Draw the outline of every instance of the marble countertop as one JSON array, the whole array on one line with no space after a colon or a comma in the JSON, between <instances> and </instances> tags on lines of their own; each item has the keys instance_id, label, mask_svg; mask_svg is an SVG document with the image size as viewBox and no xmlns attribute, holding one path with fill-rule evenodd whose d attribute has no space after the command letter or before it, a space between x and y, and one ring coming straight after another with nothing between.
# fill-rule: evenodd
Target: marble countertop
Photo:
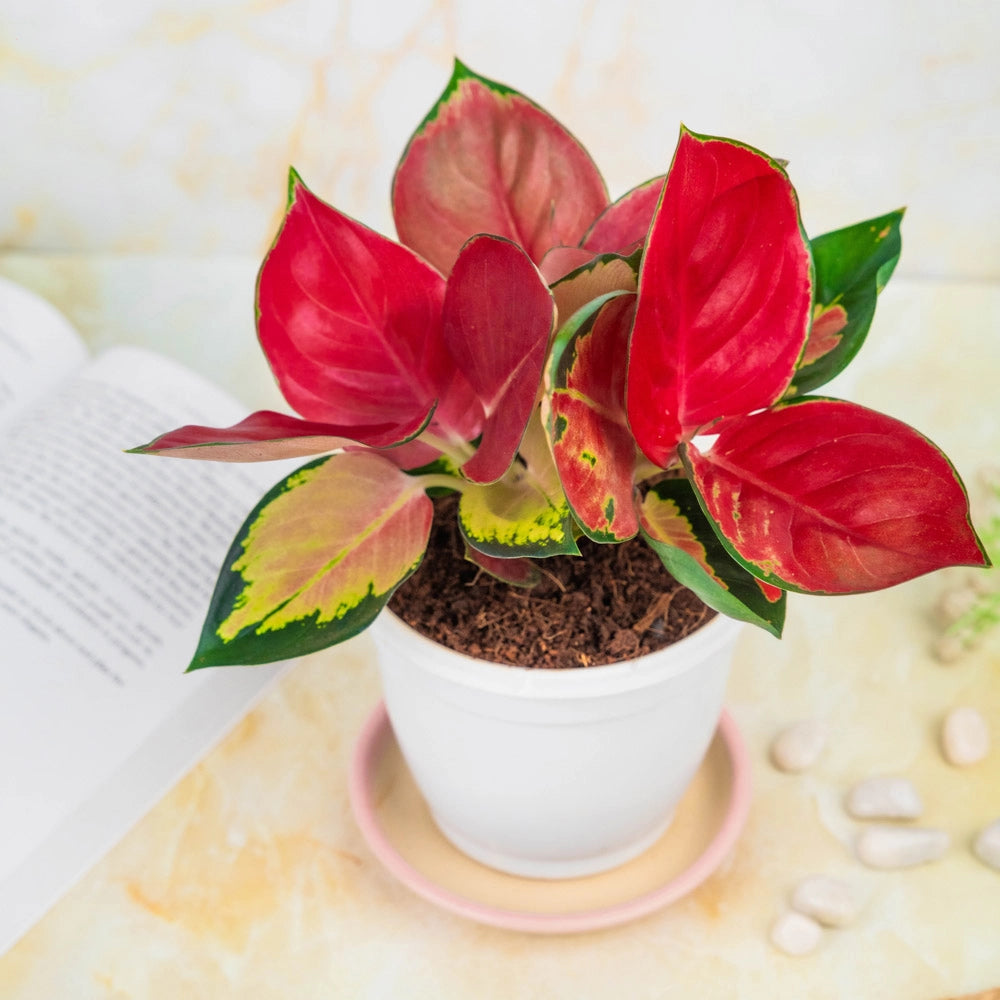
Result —
<instances>
[{"instance_id":1,"label":"marble countertop","mask_svg":"<svg viewBox=\"0 0 1000 1000\"><path fill-rule=\"evenodd\" d=\"M975 833L1000 815L1000 633L951 665L934 659L932 608L960 569L921 579L877 595L823 600L793 596L784 640L746 629L739 644L726 702L751 751L754 791L749 821L729 860L693 894L657 913L616 929L561 937L534 937L475 924L434 908L393 880L370 852L350 814L346 778L352 747L379 694L368 638L300 660L220 745L195 768L0 961L0 993L6 1000L212 998L498 998L773 998L946 998L1000 986L1000 873L983 866L969 851ZM94 350L120 342L152 344L214 377L255 407L276 401L252 337L253 260L0 254L0 273L47 296L73 320ZM913 423L948 451L975 494L977 469L997 460L1000 368L1000 287L991 284L896 281L885 291L870 339L842 393ZM854 859L850 846L859 824L843 813L843 794L856 780L877 773L907 775L927 803L924 823L949 830L954 844L942 860L898 873L868 870ZM852 927L827 933L815 954L794 959L774 951L766 935L800 877L815 873L838 875L853 884L864 905ZM943 761L938 736L944 713L961 704L975 705L992 724L994 746L989 759L959 771ZM768 761L768 744L779 729L803 717L822 717L833 729L829 746L815 767L805 775L779 774Z\"/></svg>"}]
</instances>

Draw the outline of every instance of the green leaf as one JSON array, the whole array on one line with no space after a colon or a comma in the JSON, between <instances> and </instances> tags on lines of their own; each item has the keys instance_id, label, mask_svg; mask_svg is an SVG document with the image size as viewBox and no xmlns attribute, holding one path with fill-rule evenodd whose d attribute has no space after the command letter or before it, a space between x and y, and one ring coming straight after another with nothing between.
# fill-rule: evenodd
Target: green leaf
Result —
<instances>
[{"instance_id":1,"label":"green leaf","mask_svg":"<svg viewBox=\"0 0 1000 1000\"><path fill-rule=\"evenodd\" d=\"M875 312L877 298L892 274L901 253L900 225L905 210L898 210L813 239L811 245L815 271L815 286L811 332L788 395L798 395L809 392L831 380L853 360L865 340Z\"/></svg>"},{"instance_id":2,"label":"green leaf","mask_svg":"<svg viewBox=\"0 0 1000 1000\"><path fill-rule=\"evenodd\" d=\"M498 482L488 485L470 484L463 489L459 505L459 524L464 538L471 547L487 555L501 558L550 556L560 554L580 554L574 536L574 522L546 441L537 407L521 442L519 455L508 474Z\"/></svg>"},{"instance_id":3,"label":"green leaf","mask_svg":"<svg viewBox=\"0 0 1000 1000\"><path fill-rule=\"evenodd\" d=\"M759 580L734 561L720 541L701 508L690 482L685 479L676 478L663 480L651 487L640 508L640 524L642 535L674 577L700 597L707 605L732 618L757 625L780 638L785 615L786 599L784 592Z\"/></svg>"},{"instance_id":4,"label":"green leaf","mask_svg":"<svg viewBox=\"0 0 1000 1000\"><path fill-rule=\"evenodd\" d=\"M373 621L398 585L418 567L426 547L434 508L418 482L385 459L370 452L348 452L307 464L276 485L251 512L234 540L220 574L197 649L189 669L218 665L263 663L302 655L340 642L360 632Z\"/></svg>"}]
</instances>

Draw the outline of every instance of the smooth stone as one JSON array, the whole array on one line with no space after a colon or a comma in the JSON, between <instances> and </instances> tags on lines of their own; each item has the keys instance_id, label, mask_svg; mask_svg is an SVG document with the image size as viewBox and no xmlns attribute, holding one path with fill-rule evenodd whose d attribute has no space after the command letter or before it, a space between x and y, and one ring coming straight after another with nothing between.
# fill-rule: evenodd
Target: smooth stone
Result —
<instances>
[{"instance_id":1,"label":"smooth stone","mask_svg":"<svg viewBox=\"0 0 1000 1000\"><path fill-rule=\"evenodd\" d=\"M970 766L983 760L989 754L991 740L989 726L983 715L975 708L965 706L954 709L948 713L943 723L941 740L943 754L948 763L960 767Z\"/></svg>"},{"instance_id":2,"label":"smooth stone","mask_svg":"<svg viewBox=\"0 0 1000 1000\"><path fill-rule=\"evenodd\" d=\"M861 832L855 842L855 851L859 860L870 867L881 869L895 869L912 867L936 860L943 856L950 845L950 838L947 832L938 829L911 827L883 826L873 826Z\"/></svg>"},{"instance_id":3,"label":"smooth stone","mask_svg":"<svg viewBox=\"0 0 1000 1000\"><path fill-rule=\"evenodd\" d=\"M917 789L909 779L899 777L877 776L858 782L849 792L846 801L847 811L854 817L860 819L901 819L910 820L919 818L923 812L923 804Z\"/></svg>"},{"instance_id":4,"label":"smooth stone","mask_svg":"<svg viewBox=\"0 0 1000 1000\"><path fill-rule=\"evenodd\" d=\"M823 722L815 719L807 719L799 722L780 732L772 742L770 750L771 760L778 769L788 773L796 773L804 771L813 766L824 748L829 736L828 726Z\"/></svg>"},{"instance_id":5,"label":"smooth stone","mask_svg":"<svg viewBox=\"0 0 1000 1000\"><path fill-rule=\"evenodd\" d=\"M792 896L791 905L798 912L814 919L824 926L833 927L843 927L854 921L858 913L858 907L851 887L842 880L827 876L817 875L805 879L797 885Z\"/></svg>"},{"instance_id":6,"label":"smooth stone","mask_svg":"<svg viewBox=\"0 0 1000 1000\"><path fill-rule=\"evenodd\" d=\"M772 926L770 934L771 944L786 954L792 956L802 956L810 953L818 947L822 936L822 929L818 922L810 917L798 912L788 912L779 917Z\"/></svg>"},{"instance_id":7,"label":"smooth stone","mask_svg":"<svg viewBox=\"0 0 1000 1000\"><path fill-rule=\"evenodd\" d=\"M973 850L976 856L988 866L1000 871L1000 817L980 832L975 841Z\"/></svg>"}]
</instances>

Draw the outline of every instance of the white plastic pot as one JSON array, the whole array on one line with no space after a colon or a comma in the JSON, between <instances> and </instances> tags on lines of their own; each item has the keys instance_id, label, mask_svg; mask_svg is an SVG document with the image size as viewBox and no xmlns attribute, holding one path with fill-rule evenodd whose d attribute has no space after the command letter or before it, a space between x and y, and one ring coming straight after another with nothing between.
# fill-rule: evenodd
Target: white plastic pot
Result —
<instances>
[{"instance_id":1,"label":"white plastic pot","mask_svg":"<svg viewBox=\"0 0 1000 1000\"><path fill-rule=\"evenodd\" d=\"M372 626L386 705L400 749L442 833L459 849L484 864L515 875L545 878L575 877L600 872L626 862L654 843L668 826L677 803L696 772L718 725L739 624L720 614L690 636L654 654L620 664L565 670L535 670L489 663L446 649L416 632L387 610Z\"/></svg>"}]
</instances>

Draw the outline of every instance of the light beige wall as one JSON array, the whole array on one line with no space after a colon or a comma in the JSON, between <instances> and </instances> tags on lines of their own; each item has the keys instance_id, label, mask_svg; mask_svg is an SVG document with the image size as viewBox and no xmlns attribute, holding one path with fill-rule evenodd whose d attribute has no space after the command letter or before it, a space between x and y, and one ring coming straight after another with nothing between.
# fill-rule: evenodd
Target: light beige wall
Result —
<instances>
[{"instance_id":1,"label":"light beige wall","mask_svg":"<svg viewBox=\"0 0 1000 1000\"><path fill-rule=\"evenodd\" d=\"M814 234L907 204L902 274L1000 278L1000 4L987 0L855 0L695 3L685 0L523 0L112 0L77 5L61 0L4 0L0 19L0 247L193 253L259 253L267 244L281 211L287 166L294 163L315 192L377 228L391 231L387 186L407 136L447 82L454 53L479 72L513 85L549 108L590 147L615 194L667 167L680 121L699 132L730 135L790 160L807 227Z\"/></svg>"}]
</instances>

